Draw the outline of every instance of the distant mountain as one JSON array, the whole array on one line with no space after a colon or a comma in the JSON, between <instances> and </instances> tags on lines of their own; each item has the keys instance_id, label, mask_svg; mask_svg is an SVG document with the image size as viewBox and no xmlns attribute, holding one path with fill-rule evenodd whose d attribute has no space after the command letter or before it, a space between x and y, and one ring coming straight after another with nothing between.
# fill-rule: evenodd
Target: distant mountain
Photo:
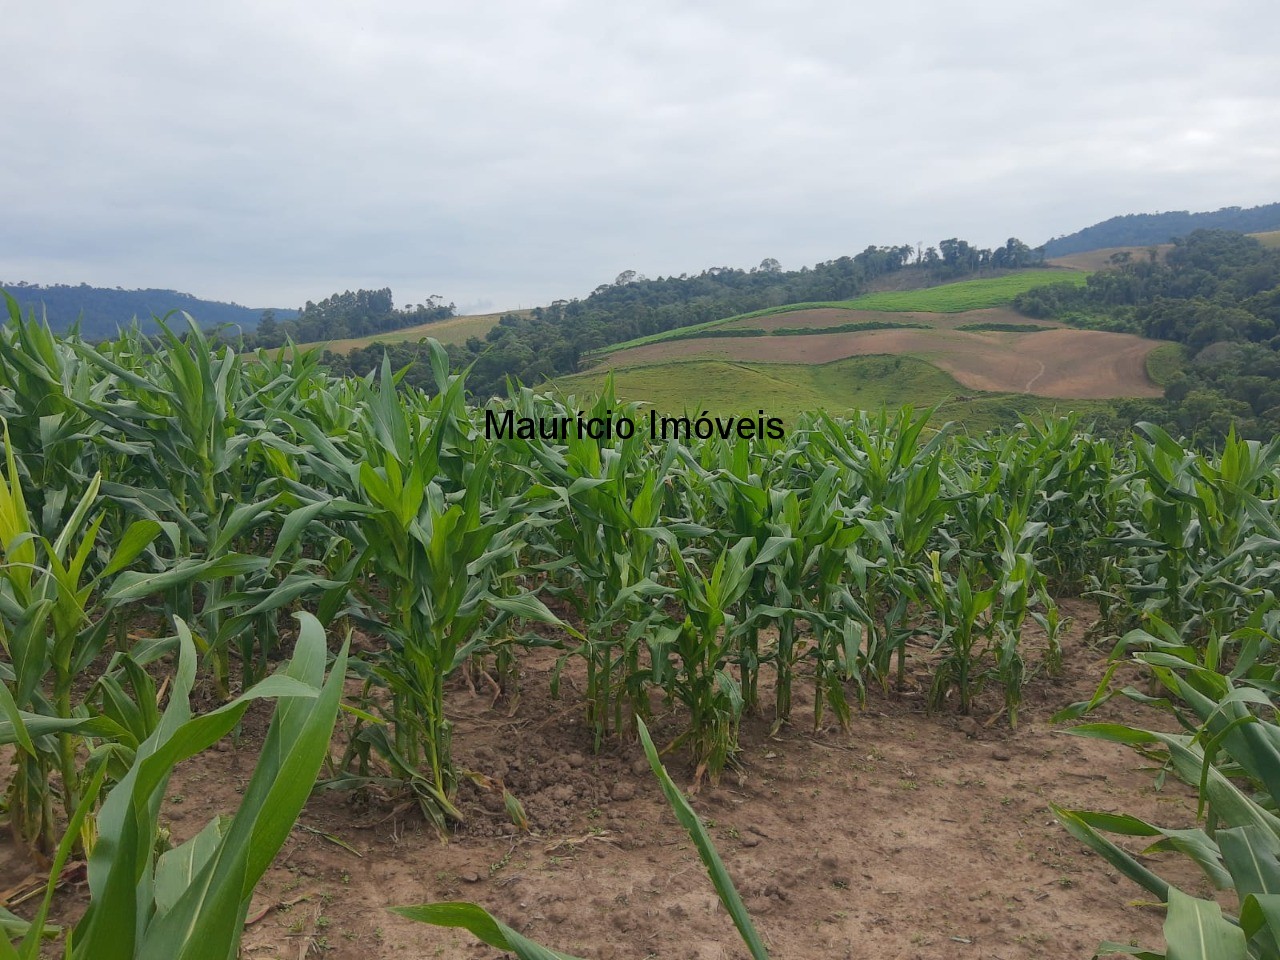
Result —
<instances>
[{"instance_id":1,"label":"distant mountain","mask_svg":"<svg viewBox=\"0 0 1280 960\"><path fill-rule=\"evenodd\" d=\"M1068 235L1049 240L1043 247L1046 258L1112 247L1145 246L1168 243L1175 237L1185 236L1198 229L1222 229L1245 233L1280 230L1280 202L1251 208L1229 207L1211 212L1192 213L1180 211L1152 214L1133 214L1114 217Z\"/></svg>"},{"instance_id":2,"label":"distant mountain","mask_svg":"<svg viewBox=\"0 0 1280 960\"><path fill-rule=\"evenodd\" d=\"M190 294L160 289L127 290L95 287L87 285L43 285L0 282L0 286L22 305L24 314L34 309L37 316L46 316L54 331L64 332L81 318L81 335L88 339L114 336L119 328L128 327L136 318L145 332L154 332L157 328L153 320L175 310L187 312L205 329L225 324L237 325L247 331L255 330L265 308L251 308L232 303L200 299ZM278 321L298 316L298 310L273 308Z\"/></svg>"}]
</instances>

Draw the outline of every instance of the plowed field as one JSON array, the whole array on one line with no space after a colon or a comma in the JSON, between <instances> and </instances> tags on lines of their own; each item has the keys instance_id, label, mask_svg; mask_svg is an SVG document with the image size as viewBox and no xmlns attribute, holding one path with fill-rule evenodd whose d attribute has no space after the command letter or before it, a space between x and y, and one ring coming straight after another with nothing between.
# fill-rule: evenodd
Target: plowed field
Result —
<instances>
[{"instance_id":1,"label":"plowed field","mask_svg":"<svg viewBox=\"0 0 1280 960\"><path fill-rule=\"evenodd\" d=\"M1160 396L1162 389L1149 380L1145 366L1146 355L1159 343L1132 335L1062 328L1029 333L970 331L938 326L925 329L893 329L804 335L701 339L654 343L617 352L604 358L601 367L615 369L676 359L722 359L749 362L807 363L820 364L858 355L904 355L927 360L952 375L958 382L974 390L1020 393L1063 399L1094 399ZM814 310L752 320L749 325L763 328L767 321L783 327L823 327L852 322L882 320L883 315L845 310ZM988 315L1004 311L977 311L948 318L954 324L1000 320ZM895 314L902 322L926 322L927 315Z\"/></svg>"}]
</instances>

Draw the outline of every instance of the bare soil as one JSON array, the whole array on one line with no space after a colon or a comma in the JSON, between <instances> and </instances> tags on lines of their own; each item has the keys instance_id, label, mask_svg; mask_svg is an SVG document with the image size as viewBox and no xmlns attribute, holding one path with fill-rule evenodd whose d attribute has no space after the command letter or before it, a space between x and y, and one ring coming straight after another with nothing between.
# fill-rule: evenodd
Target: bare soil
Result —
<instances>
[{"instance_id":1,"label":"bare soil","mask_svg":"<svg viewBox=\"0 0 1280 960\"><path fill-rule=\"evenodd\" d=\"M1070 737L1047 722L1054 710L1093 693L1104 655L1082 639L1093 608L1067 600L1062 609L1076 618L1067 639L1064 675L1031 682L1017 731L1009 730L990 691L972 718L926 712L920 678L904 694L875 691L848 731L812 728L812 704L805 684L796 686L795 723L773 736L765 718L743 723L740 767L693 798L774 957L898 960L1088 957L1103 938L1160 945L1160 914L1131 904L1144 896L1065 833L1051 816L1048 803L1131 813L1168 825L1192 823L1191 792L1172 782L1157 793L1135 754L1116 745ZM497 794L468 784L459 800L468 819L447 844L395 798L360 804L341 794L316 794L254 900L243 951L248 958L491 958L501 955L464 932L417 925L386 912L388 906L448 900L472 900L548 946L587 958L732 958L747 957L684 831L674 821L635 741L617 740L595 755L570 681L560 701L547 694L552 659L539 655L524 664L523 692L514 708L460 685L451 692L460 767L503 782L522 800L532 831L514 829ZM263 717L241 739L189 762L171 780L166 808L175 840L191 835L217 813L232 810L256 760ZM1209 894L1192 870L1173 856L1156 868L1193 891ZM83 908L84 885L72 882L58 897L57 914L71 919ZM0 878L18 880L31 866L0 845ZM1104 707L1106 714L1150 725L1155 716L1125 702ZM676 730L661 704L655 704L654 735L661 742ZM674 755L667 767L686 786L692 772Z\"/></svg>"},{"instance_id":2,"label":"bare soil","mask_svg":"<svg viewBox=\"0 0 1280 960\"><path fill-rule=\"evenodd\" d=\"M1022 393L1060 399L1097 399L1160 396L1163 389L1151 382L1146 373L1145 357L1160 343L1128 334L1062 328L1031 333L968 331L938 327L931 329L895 329L810 335L699 339L653 343L612 353L601 364L612 369L677 359L724 359L745 362L807 363L820 364L859 355L905 355L927 360L952 375L961 384L975 390ZM975 322L974 313L968 313L964 322ZM913 315L896 314L903 321ZM836 322L852 322L850 317Z\"/></svg>"}]
</instances>

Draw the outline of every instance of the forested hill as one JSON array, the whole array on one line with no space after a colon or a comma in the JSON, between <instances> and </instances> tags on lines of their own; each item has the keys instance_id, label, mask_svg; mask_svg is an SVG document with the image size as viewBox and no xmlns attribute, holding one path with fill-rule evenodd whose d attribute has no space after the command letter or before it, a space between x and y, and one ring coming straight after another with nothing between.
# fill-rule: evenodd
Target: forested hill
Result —
<instances>
[{"instance_id":1,"label":"forested hill","mask_svg":"<svg viewBox=\"0 0 1280 960\"><path fill-rule=\"evenodd\" d=\"M1015 299L1014 307L1027 315L1089 327L1134 333L1183 344L1187 359L1183 369L1167 379L1164 407L1141 412L1134 418L1157 421L1175 432L1218 441L1231 429L1249 439L1268 439L1280 433L1280 249L1267 249L1254 238L1227 231L1200 230L1177 240L1165 258L1139 256L1121 258L1116 268L1091 274L1085 287L1056 284L1031 290Z\"/></svg>"},{"instance_id":2,"label":"forested hill","mask_svg":"<svg viewBox=\"0 0 1280 960\"><path fill-rule=\"evenodd\" d=\"M580 300L559 301L529 311L527 316L506 315L483 337L448 347L455 368L471 367L467 386L477 397L501 393L509 376L527 384L578 371L583 358L593 350L632 339L765 308L800 302L842 300L864 292L870 282L890 274L912 273L923 284L1041 265L1042 256L1014 237L995 249L980 248L954 237L925 250L909 246L870 246L858 254L786 271L772 258L749 270L724 267L709 268L698 274L650 279L628 270ZM332 370L362 375L375 368L387 352L397 366L411 366L406 382L427 386L431 378L419 344L378 344L326 358Z\"/></svg>"},{"instance_id":3,"label":"forested hill","mask_svg":"<svg viewBox=\"0 0 1280 960\"><path fill-rule=\"evenodd\" d=\"M1210 212L1175 211L1153 214L1132 214L1114 217L1068 235L1049 240L1043 247L1046 258L1112 247L1157 245L1170 242L1173 238L1185 236L1198 229L1220 229L1246 233L1280 230L1280 202L1251 208L1229 207Z\"/></svg>"},{"instance_id":4,"label":"forested hill","mask_svg":"<svg viewBox=\"0 0 1280 960\"><path fill-rule=\"evenodd\" d=\"M189 294L171 290L152 289L130 290L95 287L87 284L71 285L43 285L0 281L0 288L10 293L21 306L24 313L34 310L37 316L46 316L53 331L64 332L81 318L81 335L87 339L114 337L119 328L128 327L136 317L145 332L154 332L156 328L152 318L176 310L188 312L204 327L209 328L225 324L237 325L246 330L256 329L264 310L231 303L201 299ZM274 309L275 316L282 320L296 316L298 311Z\"/></svg>"}]
</instances>

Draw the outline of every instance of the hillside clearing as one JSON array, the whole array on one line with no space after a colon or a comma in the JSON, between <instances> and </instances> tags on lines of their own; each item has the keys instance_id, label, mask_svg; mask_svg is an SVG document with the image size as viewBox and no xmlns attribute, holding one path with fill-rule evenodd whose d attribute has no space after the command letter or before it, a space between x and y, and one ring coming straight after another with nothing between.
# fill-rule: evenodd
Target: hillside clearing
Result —
<instances>
[{"instance_id":1,"label":"hillside clearing","mask_svg":"<svg viewBox=\"0 0 1280 960\"><path fill-rule=\"evenodd\" d=\"M1007 307L1017 295L1047 283L1062 282L1085 284L1087 276L1081 272L1059 269L1035 269L911 290L875 292L846 301L802 302L767 308L639 337L603 348L596 355L603 356L632 348L674 339L691 339L690 335L728 325L769 328L793 326L786 315L828 310L894 314L921 313L944 315ZM771 327L765 327L764 321L780 317Z\"/></svg>"},{"instance_id":2,"label":"hillside clearing","mask_svg":"<svg viewBox=\"0 0 1280 960\"><path fill-rule=\"evenodd\" d=\"M1048 263L1065 268L1090 272L1113 269L1117 266L1111 257L1127 255L1132 260L1144 259L1150 256L1150 251L1155 250L1158 259L1163 259L1174 246L1167 243L1149 246L1112 247L1059 256L1049 259Z\"/></svg>"},{"instance_id":3,"label":"hillside clearing","mask_svg":"<svg viewBox=\"0 0 1280 960\"><path fill-rule=\"evenodd\" d=\"M969 389L996 392L1026 393L1062 399L1097 399L1159 396L1162 390L1146 375L1146 355L1159 344L1132 335L1070 329L1047 330L1036 335L935 329L900 329L804 336L721 338L650 344L609 355L602 360L601 367L610 369L695 358L761 363L820 364L853 356L905 355L932 362Z\"/></svg>"},{"instance_id":4,"label":"hillside clearing","mask_svg":"<svg viewBox=\"0 0 1280 960\"><path fill-rule=\"evenodd\" d=\"M454 317L444 320L358 338L341 339L300 344L302 348L320 348L344 354L380 343L392 343L413 342L426 338L433 338L446 345L465 343L471 336L482 338L505 315L526 316L531 311L523 310Z\"/></svg>"},{"instance_id":5,"label":"hillside clearing","mask_svg":"<svg viewBox=\"0 0 1280 960\"><path fill-rule=\"evenodd\" d=\"M1051 265L1075 270L1091 272L1101 270L1113 269L1116 265L1111 258L1116 255L1128 254L1131 259L1136 260L1150 256L1150 251L1155 249L1157 258L1164 259L1174 246L1171 242L1144 246L1132 246L1110 247L1070 254L1050 258L1045 262ZM1272 231L1249 234L1267 247L1280 247L1280 231Z\"/></svg>"}]
</instances>

